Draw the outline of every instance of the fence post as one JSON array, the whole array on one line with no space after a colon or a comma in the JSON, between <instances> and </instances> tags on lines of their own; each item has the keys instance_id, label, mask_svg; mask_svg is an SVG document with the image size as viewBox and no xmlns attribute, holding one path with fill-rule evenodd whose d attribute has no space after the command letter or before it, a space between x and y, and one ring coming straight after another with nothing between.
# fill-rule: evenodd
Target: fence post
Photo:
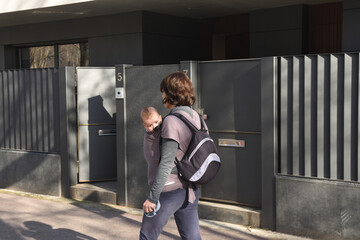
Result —
<instances>
[{"instance_id":1,"label":"fence post","mask_svg":"<svg viewBox=\"0 0 360 240\"><path fill-rule=\"evenodd\" d=\"M262 179L262 205L261 227L273 230L276 230L276 207L275 176L277 169L278 154L277 149L278 145L277 140L277 98L277 58L274 57L261 58L261 124L262 134L261 147Z\"/></svg>"},{"instance_id":2,"label":"fence post","mask_svg":"<svg viewBox=\"0 0 360 240\"><path fill-rule=\"evenodd\" d=\"M70 186L77 184L77 145L76 122L76 114L75 91L75 67L63 67L59 69L59 107L60 117L59 121L60 133L60 142L61 164L61 197L70 197Z\"/></svg>"},{"instance_id":3,"label":"fence post","mask_svg":"<svg viewBox=\"0 0 360 240\"><path fill-rule=\"evenodd\" d=\"M194 92L196 96L196 100L193 106L194 110L195 110L202 114L201 96L200 83L199 70L197 61L181 61L180 64L180 69L187 74L191 81L192 81L194 89Z\"/></svg>"},{"instance_id":4,"label":"fence post","mask_svg":"<svg viewBox=\"0 0 360 240\"><path fill-rule=\"evenodd\" d=\"M121 205L126 206L128 205L127 188L127 145L126 118L127 120L126 111L126 78L125 73L126 67L130 67L131 65L121 64L123 65L115 65L115 86L114 93L116 96L116 128L117 136L116 134L117 167L117 204Z\"/></svg>"},{"instance_id":5,"label":"fence post","mask_svg":"<svg viewBox=\"0 0 360 240\"><path fill-rule=\"evenodd\" d=\"M0 70L5 69L5 50L4 45L0 45Z\"/></svg>"}]
</instances>

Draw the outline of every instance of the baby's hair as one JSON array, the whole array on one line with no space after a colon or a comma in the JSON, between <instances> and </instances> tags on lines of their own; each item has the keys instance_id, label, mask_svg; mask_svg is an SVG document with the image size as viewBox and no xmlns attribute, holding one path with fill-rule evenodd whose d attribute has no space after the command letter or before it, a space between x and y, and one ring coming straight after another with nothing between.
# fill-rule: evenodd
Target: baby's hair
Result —
<instances>
[{"instance_id":1,"label":"baby's hair","mask_svg":"<svg viewBox=\"0 0 360 240\"><path fill-rule=\"evenodd\" d=\"M151 115L155 113L158 114L159 114L156 108L148 106L149 107L144 107L141 111L140 116L142 120L148 119Z\"/></svg>"}]
</instances>

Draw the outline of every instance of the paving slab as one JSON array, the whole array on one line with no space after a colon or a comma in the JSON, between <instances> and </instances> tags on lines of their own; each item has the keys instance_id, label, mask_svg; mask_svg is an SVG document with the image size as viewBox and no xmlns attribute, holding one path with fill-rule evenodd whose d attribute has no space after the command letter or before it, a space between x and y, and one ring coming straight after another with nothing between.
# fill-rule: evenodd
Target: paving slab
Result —
<instances>
[{"instance_id":1,"label":"paving slab","mask_svg":"<svg viewBox=\"0 0 360 240\"><path fill-rule=\"evenodd\" d=\"M139 230L141 225L142 215L142 211L138 209L129 208L116 205L95 203L96 202L77 201L69 199L0 189L0 240L21 240L25 239L48 240L60 240L85 239L87 240L138 239ZM234 224L205 220L200 220L202 240L238 239L251 240L263 240L267 239L276 240L299 240L304 238ZM174 219L170 219L159 239L161 240L176 239L180 239Z\"/></svg>"}]
</instances>

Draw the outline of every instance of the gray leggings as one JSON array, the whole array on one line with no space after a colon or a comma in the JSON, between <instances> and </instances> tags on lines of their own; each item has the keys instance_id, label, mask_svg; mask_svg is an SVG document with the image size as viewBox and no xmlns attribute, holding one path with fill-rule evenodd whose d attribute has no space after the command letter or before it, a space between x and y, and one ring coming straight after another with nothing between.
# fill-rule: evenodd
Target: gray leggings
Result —
<instances>
[{"instance_id":1,"label":"gray leggings","mask_svg":"<svg viewBox=\"0 0 360 240\"><path fill-rule=\"evenodd\" d=\"M192 204L187 201L187 189L178 189L173 191L161 193L159 201L160 201L161 207L154 217L149 218L143 215L142 226L140 232L140 240L156 240L160 234L163 228L166 224L172 215L174 214L175 219L180 236L184 240L201 240L200 232L199 228L198 205L200 191L198 188L195 192L196 199L194 203Z\"/></svg>"}]
</instances>

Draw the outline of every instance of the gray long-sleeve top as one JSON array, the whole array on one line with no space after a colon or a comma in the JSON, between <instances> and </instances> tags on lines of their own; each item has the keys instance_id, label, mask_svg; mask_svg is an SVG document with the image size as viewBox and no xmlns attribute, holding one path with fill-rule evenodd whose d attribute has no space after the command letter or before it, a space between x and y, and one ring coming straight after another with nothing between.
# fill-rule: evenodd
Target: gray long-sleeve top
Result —
<instances>
[{"instance_id":1,"label":"gray long-sleeve top","mask_svg":"<svg viewBox=\"0 0 360 240\"><path fill-rule=\"evenodd\" d=\"M179 147L179 143L173 139L163 138L161 148L161 156L157 172L152 186L148 198L147 198L150 202L155 203L157 202L159 198L166 181L168 177L172 172L176 171L176 167L173 171L175 157L176 157ZM190 107L184 106L178 106L174 108L173 107L172 111L177 111L181 110L187 113L193 118L193 111Z\"/></svg>"},{"instance_id":2,"label":"gray long-sleeve top","mask_svg":"<svg viewBox=\"0 0 360 240\"><path fill-rule=\"evenodd\" d=\"M163 139L162 141L161 154L161 158L155 178L155 179L152 185L148 199L150 202L155 203L157 202L159 198L166 181L172 170L175 158L178 148L178 144L176 141L169 139Z\"/></svg>"}]
</instances>

